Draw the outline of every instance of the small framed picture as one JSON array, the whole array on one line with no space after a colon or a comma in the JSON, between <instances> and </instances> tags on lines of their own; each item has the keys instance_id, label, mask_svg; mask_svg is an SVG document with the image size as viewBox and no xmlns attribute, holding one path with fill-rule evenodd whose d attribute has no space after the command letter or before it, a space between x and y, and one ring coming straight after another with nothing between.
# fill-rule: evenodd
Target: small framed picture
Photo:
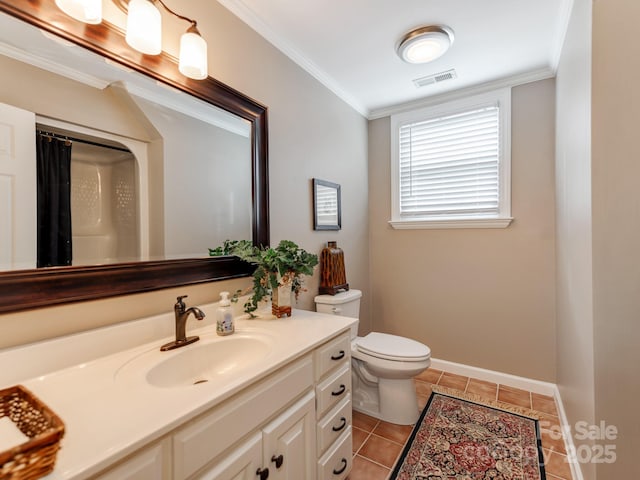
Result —
<instances>
[{"instance_id":1,"label":"small framed picture","mask_svg":"<svg viewBox=\"0 0 640 480\"><path fill-rule=\"evenodd\" d=\"M314 178L313 183L314 224L314 230L341 230L341 196L340 185L338 184Z\"/></svg>"}]
</instances>

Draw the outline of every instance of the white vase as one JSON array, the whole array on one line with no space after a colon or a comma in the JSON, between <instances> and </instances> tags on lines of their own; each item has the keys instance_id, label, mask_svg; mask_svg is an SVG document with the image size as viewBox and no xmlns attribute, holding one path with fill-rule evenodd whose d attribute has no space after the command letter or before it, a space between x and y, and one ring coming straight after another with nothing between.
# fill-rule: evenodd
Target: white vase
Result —
<instances>
[{"instance_id":1,"label":"white vase","mask_svg":"<svg viewBox=\"0 0 640 480\"><path fill-rule=\"evenodd\" d=\"M258 307L254 313L255 317L262 319L270 319L274 318L272 311L272 302L270 298L266 297L258 302Z\"/></svg>"},{"instance_id":2,"label":"white vase","mask_svg":"<svg viewBox=\"0 0 640 480\"><path fill-rule=\"evenodd\" d=\"M272 291L272 312L276 317L280 318L284 315L291 317L292 302L291 297L292 295L291 282L282 283L282 278L278 275L279 286Z\"/></svg>"}]
</instances>

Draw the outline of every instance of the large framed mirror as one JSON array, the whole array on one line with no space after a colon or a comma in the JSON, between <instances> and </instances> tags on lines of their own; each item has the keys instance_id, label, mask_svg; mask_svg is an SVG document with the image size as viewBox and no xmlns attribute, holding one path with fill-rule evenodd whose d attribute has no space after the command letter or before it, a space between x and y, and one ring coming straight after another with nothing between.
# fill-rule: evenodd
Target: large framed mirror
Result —
<instances>
[{"instance_id":1,"label":"large framed mirror","mask_svg":"<svg viewBox=\"0 0 640 480\"><path fill-rule=\"evenodd\" d=\"M210 77L204 80L191 80L179 74L176 60L165 53L153 57L140 54L128 47L120 30L107 21L97 25L82 24L66 16L55 5L54 0L25 1L0 0L0 15L39 30L56 41L70 42L76 50L73 68L81 69L78 57L97 55L101 60L101 68L113 67L123 72L123 81L112 81L102 88L109 96L107 103L131 103L136 113L122 116L135 118L134 123L148 134L151 155L138 155L132 137L145 136L125 133L121 138L99 134L109 130L101 127L90 129L76 119L69 121L58 116L42 116L36 106L36 133L78 140L78 156L91 149L93 142L114 150L110 156L118 159L129 154L147 159L129 167L135 185L144 193L131 211L137 214L135 231L139 234L128 253L103 259L75 261L68 266L22 268L22 264L6 267L0 258L0 312L8 312L245 276L251 273L250 266L232 257L208 257L205 246L215 247L227 232L230 238L242 238L242 234L221 222L220 218L209 215L220 202L222 212L247 210L247 215L239 222L235 216L231 221L256 244L269 245L267 108L243 94ZM218 187L197 187L194 180L181 176L185 168L170 162L170 139L161 133L174 129L174 111L177 118L196 111L195 116L204 121L202 128L210 128L210 124L232 126L225 129L247 140L238 149L246 153L245 173L236 176L248 178L245 197L234 195L246 187L233 187L231 191L212 199L194 201L195 206L205 207L207 219L199 218L197 213L186 213L181 211L196 190L217 191ZM215 223L218 236L198 233L196 229L207 223ZM3 215L6 220L10 208L20 211L21 217L27 209L11 204L5 195ZM158 158L158 151L166 157L159 174L151 165ZM207 131L200 138L216 138L230 134ZM177 184L179 192L169 197L166 184ZM8 239L5 228L5 243L12 240L15 245L29 244L22 238ZM84 207L73 223L80 225L88 210ZM163 188L158 187L153 181L160 174L164 179ZM202 238L206 244L190 245L184 242ZM196 225L181 224L179 220L194 218ZM215 167L222 175L234 175L221 167ZM104 172L106 167L91 165L92 170ZM21 34L20 47L30 51ZM160 215L164 222L159 227L153 220ZM229 157L231 150L227 147L219 156ZM86 251L97 252L103 246L92 246ZM179 232L178 241L172 238L171 232ZM64 63L57 63L64 77ZM12 76L6 67L2 75ZM156 87L161 89L160 95L152 92ZM86 173L85 165L77 168ZM6 61L15 62L18 55ZM131 197L125 188L125 199ZM86 239L75 241L80 246Z\"/></svg>"}]
</instances>

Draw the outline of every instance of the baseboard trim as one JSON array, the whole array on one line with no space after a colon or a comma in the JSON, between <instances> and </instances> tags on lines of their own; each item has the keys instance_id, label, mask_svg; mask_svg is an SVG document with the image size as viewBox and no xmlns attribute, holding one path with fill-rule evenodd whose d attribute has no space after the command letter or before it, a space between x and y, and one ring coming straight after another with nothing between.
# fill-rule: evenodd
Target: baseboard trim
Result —
<instances>
[{"instance_id":1,"label":"baseboard trim","mask_svg":"<svg viewBox=\"0 0 640 480\"><path fill-rule=\"evenodd\" d=\"M565 446L566 452L575 452L576 450L572 434L573 430L570 425L564 408L559 389L556 384L554 387L554 395L560 423L563 432L569 432L569 435L564 436ZM573 479L574 480L585 480L579 464L575 461L570 461L569 463Z\"/></svg>"},{"instance_id":2,"label":"baseboard trim","mask_svg":"<svg viewBox=\"0 0 640 480\"><path fill-rule=\"evenodd\" d=\"M453 362L432 358L431 363L431 368L469 377L530 391L536 393L549 396L555 396L557 389L555 384L514 375Z\"/></svg>"},{"instance_id":3,"label":"baseboard trim","mask_svg":"<svg viewBox=\"0 0 640 480\"><path fill-rule=\"evenodd\" d=\"M539 394L553 397L555 402L561 427L565 433L573 431L569 424L559 390L556 384L500 372L438 359L432 358L430 368L456 374L530 391ZM573 478L573 480L584 480L582 472L578 463L574 462L569 462ZM565 435L565 447L567 452L575 452L575 446L571 435Z\"/></svg>"}]
</instances>

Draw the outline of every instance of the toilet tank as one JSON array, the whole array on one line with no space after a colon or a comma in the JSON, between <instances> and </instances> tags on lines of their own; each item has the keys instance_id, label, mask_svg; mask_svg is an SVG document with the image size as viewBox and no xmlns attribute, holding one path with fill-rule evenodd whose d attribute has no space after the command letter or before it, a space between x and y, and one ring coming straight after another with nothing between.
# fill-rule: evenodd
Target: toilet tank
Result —
<instances>
[{"instance_id":1,"label":"toilet tank","mask_svg":"<svg viewBox=\"0 0 640 480\"><path fill-rule=\"evenodd\" d=\"M363 296L361 291L352 289L335 295L319 295L314 298L317 312L344 316L354 318L359 318L360 298ZM351 329L351 339L357 336L359 322L356 322Z\"/></svg>"},{"instance_id":2,"label":"toilet tank","mask_svg":"<svg viewBox=\"0 0 640 480\"><path fill-rule=\"evenodd\" d=\"M361 291L352 289L347 291L341 292L335 295L330 295L326 294L316 296L314 300L316 305L316 311L319 312L340 315L355 318L359 318L360 298L363 296Z\"/></svg>"}]
</instances>

